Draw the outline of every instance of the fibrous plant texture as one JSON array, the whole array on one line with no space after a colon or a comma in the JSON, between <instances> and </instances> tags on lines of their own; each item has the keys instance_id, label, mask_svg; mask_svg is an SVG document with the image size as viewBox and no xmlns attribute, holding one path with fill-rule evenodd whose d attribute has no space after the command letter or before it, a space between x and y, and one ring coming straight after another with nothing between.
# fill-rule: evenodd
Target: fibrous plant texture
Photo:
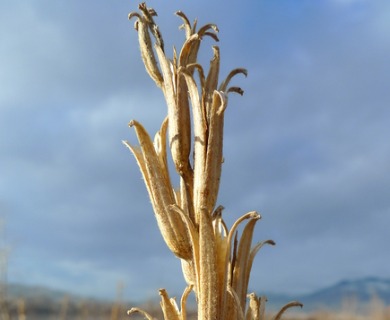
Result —
<instances>
[{"instance_id":1,"label":"fibrous plant texture","mask_svg":"<svg viewBox=\"0 0 390 320\"><path fill-rule=\"evenodd\" d=\"M154 20L157 15L155 11L143 3L139 5L139 11L130 13L128 19L135 19L135 29L137 30L142 60L149 75L163 92L167 105L167 116L153 139L139 122L132 120L128 125L134 128L139 142L139 147L124 141L134 156L140 168L149 194L160 231L169 249L181 260L184 277L188 285L185 289L179 305L175 300L170 298L164 289L160 290L162 312L166 320L186 320L186 299L192 291L195 296L198 309L198 320L264 319L266 297L247 292L250 273L255 255L264 244L275 244L271 239L252 245L252 238L256 222L260 219L260 215L255 211L244 214L229 229L223 219L221 206L216 206L223 162L223 139L224 117L230 93L243 94L241 88L229 85L231 80L237 74L247 75L246 69L239 68L232 70L222 82L219 78L220 60L220 51L218 46L212 46L213 56L207 71L197 60L198 53L203 37L209 37L218 42L216 25L209 23L197 29L196 19L192 25L186 15L180 11L175 13L182 19L185 33L185 41L179 53L173 48L173 57L167 57L162 36L158 27ZM168 168L168 150L172 158L175 170L179 177L179 186L174 188ZM153 318L147 312L134 307L128 313L141 312L148 320ZM293 302L286 305L274 318L279 319L286 308L300 304ZM238 229L242 224L242 233L238 235Z\"/></svg>"}]
</instances>

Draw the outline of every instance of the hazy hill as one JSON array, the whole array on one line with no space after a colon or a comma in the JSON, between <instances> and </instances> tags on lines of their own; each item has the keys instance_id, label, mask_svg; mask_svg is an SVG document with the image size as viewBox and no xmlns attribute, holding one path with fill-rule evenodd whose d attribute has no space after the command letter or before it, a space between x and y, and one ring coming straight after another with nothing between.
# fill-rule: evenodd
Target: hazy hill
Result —
<instances>
[{"instance_id":1,"label":"hazy hill","mask_svg":"<svg viewBox=\"0 0 390 320\"><path fill-rule=\"evenodd\" d=\"M342 302L349 299L360 305L368 304L374 297L378 298L386 304L390 305L390 279L382 279L372 277L356 280L345 280L334 285L301 297L303 303L309 304L312 308L323 306L330 308L339 308Z\"/></svg>"},{"instance_id":2,"label":"hazy hill","mask_svg":"<svg viewBox=\"0 0 390 320\"><path fill-rule=\"evenodd\" d=\"M115 303L108 301L103 301L91 298L80 296L60 290L56 290L40 286L29 286L21 284L9 284L6 293L8 304L2 304L2 308L6 307L7 311L13 320L20 312L22 302L24 311L27 315L29 320L44 320L65 319L67 315L72 319L80 316L84 319L109 319L111 313L114 307L119 308Z\"/></svg>"},{"instance_id":3,"label":"hazy hill","mask_svg":"<svg viewBox=\"0 0 390 320\"><path fill-rule=\"evenodd\" d=\"M310 311L316 309L340 309L345 301L351 301L357 305L357 307L363 307L370 303L373 298L379 298L385 305L390 305L390 279L384 279L372 277L354 280L344 280L334 285L303 295L295 295L271 294L267 295L270 305L273 309L280 306L288 301L297 300L303 303L305 311Z\"/></svg>"}]
</instances>

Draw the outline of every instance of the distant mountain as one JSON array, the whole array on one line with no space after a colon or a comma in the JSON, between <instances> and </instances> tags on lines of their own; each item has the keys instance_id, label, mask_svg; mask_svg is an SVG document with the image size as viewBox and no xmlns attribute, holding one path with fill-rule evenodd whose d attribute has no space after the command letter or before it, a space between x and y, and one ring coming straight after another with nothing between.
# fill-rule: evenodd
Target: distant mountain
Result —
<instances>
[{"instance_id":1,"label":"distant mountain","mask_svg":"<svg viewBox=\"0 0 390 320\"><path fill-rule=\"evenodd\" d=\"M17 302L23 301L28 314L27 318L32 320L37 319L44 320L56 317L64 318L65 315L74 316L87 313L91 316L96 316L104 315L108 317L115 303L108 301L103 301L87 297L80 296L70 293L41 286L31 286L20 284L8 284L6 288L6 294L7 302L6 309L12 319L18 314L20 307Z\"/></svg>"},{"instance_id":2,"label":"distant mountain","mask_svg":"<svg viewBox=\"0 0 390 320\"><path fill-rule=\"evenodd\" d=\"M327 307L325 308L339 309L342 305L343 301L350 300L358 305L366 305L374 298L378 298L388 306L390 303L390 279L383 279L372 277L366 278L355 280L344 280L330 287L325 288L301 297L303 303L307 304L312 308Z\"/></svg>"},{"instance_id":3,"label":"distant mountain","mask_svg":"<svg viewBox=\"0 0 390 320\"><path fill-rule=\"evenodd\" d=\"M341 309L346 302L354 303L358 308L367 306L371 302L373 298L377 298L386 305L390 305L390 279L384 279L373 277L366 278L353 280L344 280L336 284L305 295L287 295L271 294L267 295L270 306L273 309L293 300L297 300L303 303L304 307L304 311L311 311L317 309L329 309L334 310Z\"/></svg>"},{"instance_id":4,"label":"distant mountain","mask_svg":"<svg viewBox=\"0 0 390 320\"><path fill-rule=\"evenodd\" d=\"M11 299L15 300L16 299L22 299L29 300L31 299L36 300L43 299L47 300L51 302L57 302L62 301L66 296L69 300L70 297L75 298L77 297L72 294L68 293L64 291L58 290L53 289L41 286L31 286L20 284L11 284L7 286L7 296Z\"/></svg>"}]
</instances>

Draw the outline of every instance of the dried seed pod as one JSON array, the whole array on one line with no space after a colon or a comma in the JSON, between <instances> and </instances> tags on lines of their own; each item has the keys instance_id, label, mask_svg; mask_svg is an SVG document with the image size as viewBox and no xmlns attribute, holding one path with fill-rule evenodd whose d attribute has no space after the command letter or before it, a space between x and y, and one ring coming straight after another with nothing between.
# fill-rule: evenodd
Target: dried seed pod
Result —
<instances>
[{"instance_id":1,"label":"dried seed pod","mask_svg":"<svg viewBox=\"0 0 390 320\"><path fill-rule=\"evenodd\" d=\"M210 63L209 71L203 87L202 88L202 101L204 108L204 112L206 116L207 122L210 122L210 115L214 92L217 90L219 73L220 65L220 52L218 46L213 46L213 50L214 54L212 59Z\"/></svg>"},{"instance_id":2,"label":"dried seed pod","mask_svg":"<svg viewBox=\"0 0 390 320\"><path fill-rule=\"evenodd\" d=\"M198 190L196 185L194 188L194 196L198 195L200 197L194 199L195 203L195 208L204 207L208 210L209 214L213 212L218 195L222 169L223 157L223 136L224 114L227 104L226 95L218 91L214 91L207 130L207 135L206 152L204 165L200 169L203 173L198 172L194 173L201 175L201 181ZM199 170L196 167L195 170Z\"/></svg>"},{"instance_id":3,"label":"dried seed pod","mask_svg":"<svg viewBox=\"0 0 390 320\"><path fill-rule=\"evenodd\" d=\"M249 267L249 260L251 248L254 229L256 222L262 217L259 215L254 215L249 221L246 225L240 238L237 253L236 261L233 272L232 286L235 290L240 300L240 304L243 309L245 309L247 291L248 287L249 278L250 271ZM244 281L247 279L248 281Z\"/></svg>"},{"instance_id":4,"label":"dried seed pod","mask_svg":"<svg viewBox=\"0 0 390 320\"><path fill-rule=\"evenodd\" d=\"M161 297L161 301L160 304L163 312L164 318L166 320L181 320L180 312L177 305L175 300L171 298L172 299L169 298L167 293L165 289L161 289L160 288L159 293Z\"/></svg>"},{"instance_id":5,"label":"dried seed pod","mask_svg":"<svg viewBox=\"0 0 390 320\"><path fill-rule=\"evenodd\" d=\"M169 134L169 139L171 154L177 171L185 180L192 180L192 170L190 165L189 158L191 147L191 130L189 106L187 92L187 88L181 76L175 74L176 70L172 65L172 63L168 60L160 47L156 45L156 50L162 71L164 82L163 89L168 108Z\"/></svg>"},{"instance_id":6,"label":"dried seed pod","mask_svg":"<svg viewBox=\"0 0 390 320\"><path fill-rule=\"evenodd\" d=\"M154 210L155 214L160 230L165 241L172 252L179 257L185 259L190 259L192 256L192 249L189 231L185 223L178 212L170 212L169 207L176 204L172 186L168 178L167 168L163 167L150 138L148 134L141 124L133 120L129 125L134 127L140 144L140 148L135 147L126 142L123 143L128 147L135 157L139 165L145 181Z\"/></svg>"},{"instance_id":7,"label":"dried seed pod","mask_svg":"<svg viewBox=\"0 0 390 320\"><path fill-rule=\"evenodd\" d=\"M224 117L230 91L243 95L243 90L236 86L229 86L231 79L238 74L248 75L245 69L239 68L232 70L218 87L220 64L220 51L218 46L213 46L213 56L206 76L203 68L198 62L198 53L203 36L209 36L218 42L217 27L213 24L206 24L197 31L197 20L191 25L186 15L180 11L176 13L183 21L186 39L179 53L173 52L173 59L169 59L165 53L163 38L153 18L158 14L143 2L139 6L140 13L130 13L129 18L137 17L135 27L138 32L141 55L147 71L163 92L167 103L168 114L155 138L153 143L143 126L134 120L129 124L135 128L140 146L132 146L128 142L124 142L134 155L143 175L161 233L170 250L178 257L182 259L182 270L188 285L182 296L179 309L175 300L170 298L164 289L160 290L162 308L165 320L186 320L186 303L189 293L193 289L198 305L198 319L203 320L223 319L228 320L264 320L266 297L259 298L254 294L249 295L249 307L245 308L249 278L255 255L264 244L275 244L272 240L263 241L251 247L255 225L260 215L254 211L241 216L229 231L222 217L222 207L215 208L219 191L223 159L223 137ZM174 191L168 170L167 151L169 146L176 171L179 175L180 188ZM288 304L275 316L274 320L279 320L285 310L290 307L300 305L297 301ZM238 237L238 228L245 220L249 220L243 228L242 236ZM148 319L152 319L150 315L138 309L132 309L129 313L140 312ZM199 81L194 79L195 70L199 71ZM193 159L190 159L191 148L193 152Z\"/></svg>"},{"instance_id":8,"label":"dried seed pod","mask_svg":"<svg viewBox=\"0 0 390 320\"><path fill-rule=\"evenodd\" d=\"M129 13L129 19L132 19L134 17L138 17L135 25L138 32L138 36L140 48L141 56L147 71L150 76L155 82L158 87L162 87L163 82L163 78L160 71L154 54L152 41L149 33L150 27L150 23L147 19L136 12Z\"/></svg>"}]
</instances>

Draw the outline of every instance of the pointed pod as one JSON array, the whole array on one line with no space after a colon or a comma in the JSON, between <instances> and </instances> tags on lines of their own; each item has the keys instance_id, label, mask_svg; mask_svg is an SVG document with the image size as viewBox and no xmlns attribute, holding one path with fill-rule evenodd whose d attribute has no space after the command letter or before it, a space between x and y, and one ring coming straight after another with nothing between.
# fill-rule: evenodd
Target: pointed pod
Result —
<instances>
[{"instance_id":1,"label":"pointed pod","mask_svg":"<svg viewBox=\"0 0 390 320\"><path fill-rule=\"evenodd\" d=\"M125 142L125 144L134 155L139 165L145 181L154 210L158 225L164 239L171 251L180 258L187 259L191 258L192 254L191 244L187 228L183 220L178 213L170 212L169 206L176 204L172 186L168 177L167 168L163 166L151 140L148 134L141 124L134 120L130 122L130 126L134 127L140 144L140 148L136 148Z\"/></svg>"},{"instance_id":2,"label":"pointed pod","mask_svg":"<svg viewBox=\"0 0 390 320\"><path fill-rule=\"evenodd\" d=\"M220 68L220 51L218 46L213 46L213 57L210 63L209 71L205 81L204 87L203 85L202 90L202 96L203 104L205 111L207 121L209 121L211 109L211 105L213 100L214 91L218 90L217 89L219 72Z\"/></svg>"},{"instance_id":3,"label":"pointed pod","mask_svg":"<svg viewBox=\"0 0 390 320\"><path fill-rule=\"evenodd\" d=\"M193 200L195 216L195 224L199 224L200 202L199 198L203 180L204 182L204 174L206 162L207 140L206 131L207 133L207 125L201 102L197 85L193 77L186 68L182 67L177 72L185 78L192 107L193 130L194 138L194 154L193 171L194 169L193 178Z\"/></svg>"},{"instance_id":4,"label":"pointed pod","mask_svg":"<svg viewBox=\"0 0 390 320\"><path fill-rule=\"evenodd\" d=\"M159 208L158 212L167 211L167 207L175 203L173 193L173 189L168 178L169 176L167 171L167 167L163 165L163 161L160 161L160 158L150 137L146 130L139 122L132 120L129 124L130 127L134 127L141 148L144 165L141 165L141 169L146 170L143 173L145 179L149 180L151 197L153 201ZM140 152L132 152L137 154Z\"/></svg>"},{"instance_id":5,"label":"pointed pod","mask_svg":"<svg viewBox=\"0 0 390 320\"><path fill-rule=\"evenodd\" d=\"M253 234L255 226L257 222L261 217L258 213L250 219L246 225L244 229L241 237L239 241L237 253L236 261L233 272L233 282L232 286L235 290L240 300L241 306L244 310L245 308L247 291L248 287L250 271L250 255L252 243Z\"/></svg>"},{"instance_id":6,"label":"pointed pod","mask_svg":"<svg viewBox=\"0 0 390 320\"><path fill-rule=\"evenodd\" d=\"M211 108L209 115L209 122L207 123L206 152L203 165L199 168L195 167L194 192L194 202L195 208L206 208L211 215L215 206L218 195L223 161L223 137L224 115L224 111L227 105L226 95L218 91L214 91ZM197 173L200 177L200 180L198 184L195 183Z\"/></svg>"},{"instance_id":7,"label":"pointed pod","mask_svg":"<svg viewBox=\"0 0 390 320\"><path fill-rule=\"evenodd\" d=\"M140 48L141 56L146 69L149 75L155 82L158 87L162 87L163 79L161 73L158 67L153 49L152 41L149 32L149 27L148 23L144 17L142 17L137 13L133 12L129 14L129 20L136 16L138 19L136 24L136 28L138 32L138 36Z\"/></svg>"},{"instance_id":8,"label":"pointed pod","mask_svg":"<svg viewBox=\"0 0 390 320\"><path fill-rule=\"evenodd\" d=\"M230 230L227 237L226 241L227 245L225 253L226 257L225 258L226 264L224 274L223 272L224 277L223 281L221 285L225 291L232 284L233 270L235 264L236 256L236 238L233 243L233 237L235 237L237 229L241 223L248 219L251 219L258 216L258 212L252 211L243 215L235 221ZM221 297L221 305L223 310L228 310L228 297L225 295ZM231 258L232 252L232 246L234 244L233 255L233 259Z\"/></svg>"},{"instance_id":9,"label":"pointed pod","mask_svg":"<svg viewBox=\"0 0 390 320\"><path fill-rule=\"evenodd\" d=\"M180 313L180 312L177 305L175 300L171 298L171 300L169 297L165 289L161 289L160 288L159 293L161 297L161 301L160 304L163 312L164 318L166 320L181 320Z\"/></svg>"},{"instance_id":10,"label":"pointed pod","mask_svg":"<svg viewBox=\"0 0 390 320\"><path fill-rule=\"evenodd\" d=\"M191 132L190 115L186 81L179 75L174 74L175 70L172 65L172 63L168 60L160 47L156 45L156 50L162 71L164 82L163 89L168 108L169 136L170 149L172 154L172 158L174 162L177 172L187 180L192 180L192 170L189 163L189 158L191 147Z\"/></svg>"}]
</instances>

